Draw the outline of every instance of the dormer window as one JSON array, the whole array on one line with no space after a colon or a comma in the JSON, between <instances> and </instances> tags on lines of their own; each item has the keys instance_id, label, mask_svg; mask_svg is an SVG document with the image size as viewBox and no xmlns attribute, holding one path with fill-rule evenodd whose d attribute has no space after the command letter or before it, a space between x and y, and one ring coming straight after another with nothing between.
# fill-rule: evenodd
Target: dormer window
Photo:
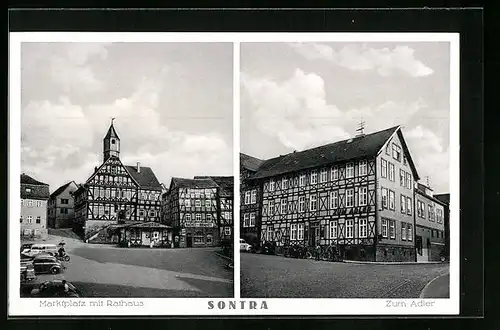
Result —
<instances>
[{"instance_id":1,"label":"dormer window","mask_svg":"<svg viewBox=\"0 0 500 330\"><path fill-rule=\"evenodd\" d=\"M26 192L30 193L31 192L31 188L26 188Z\"/></svg>"}]
</instances>

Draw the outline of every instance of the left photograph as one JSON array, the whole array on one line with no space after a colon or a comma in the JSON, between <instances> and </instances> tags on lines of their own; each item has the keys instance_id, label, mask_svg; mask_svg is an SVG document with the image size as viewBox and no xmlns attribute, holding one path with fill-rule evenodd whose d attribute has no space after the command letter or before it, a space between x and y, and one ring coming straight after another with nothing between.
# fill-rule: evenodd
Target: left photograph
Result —
<instances>
[{"instance_id":1,"label":"left photograph","mask_svg":"<svg viewBox=\"0 0 500 330\"><path fill-rule=\"evenodd\" d=\"M233 297L233 43L118 42L114 43L57 42L22 42L21 47L21 125L20 222L20 298L79 297L134 297L155 298L184 297Z\"/></svg>"}]
</instances>

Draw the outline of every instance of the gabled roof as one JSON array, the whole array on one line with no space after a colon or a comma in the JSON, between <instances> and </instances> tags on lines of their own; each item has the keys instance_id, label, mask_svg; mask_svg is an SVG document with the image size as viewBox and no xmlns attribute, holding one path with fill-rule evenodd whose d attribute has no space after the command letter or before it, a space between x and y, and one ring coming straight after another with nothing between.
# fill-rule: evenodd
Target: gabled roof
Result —
<instances>
[{"instance_id":1,"label":"gabled roof","mask_svg":"<svg viewBox=\"0 0 500 330\"><path fill-rule=\"evenodd\" d=\"M202 179L210 179L215 182L218 187L220 188L219 193L222 195L226 196L230 196L234 195L234 177L232 176L214 176L206 177L196 176L193 178L197 180Z\"/></svg>"},{"instance_id":2,"label":"gabled roof","mask_svg":"<svg viewBox=\"0 0 500 330\"><path fill-rule=\"evenodd\" d=\"M446 204L449 204L450 202L450 194L448 193L444 194L434 194L434 197L442 202Z\"/></svg>"},{"instance_id":3,"label":"gabled roof","mask_svg":"<svg viewBox=\"0 0 500 330\"><path fill-rule=\"evenodd\" d=\"M240 165L244 168L251 171L257 171L259 168L265 161L248 155L243 153L240 153Z\"/></svg>"},{"instance_id":4,"label":"gabled roof","mask_svg":"<svg viewBox=\"0 0 500 330\"><path fill-rule=\"evenodd\" d=\"M119 140L119 138L113 125L114 124L111 124L106 135L104 139L115 138Z\"/></svg>"},{"instance_id":5,"label":"gabled roof","mask_svg":"<svg viewBox=\"0 0 500 330\"><path fill-rule=\"evenodd\" d=\"M57 196L63 192L67 187L73 183L74 183L78 190L78 187L74 181L71 181L61 186L53 192L50 196L50 198L56 197Z\"/></svg>"},{"instance_id":6,"label":"gabled roof","mask_svg":"<svg viewBox=\"0 0 500 330\"><path fill-rule=\"evenodd\" d=\"M140 166L140 173L136 171L138 167L129 165L123 165L137 183L139 184L140 188L158 190L162 190L162 187L155 175L153 171L150 167Z\"/></svg>"},{"instance_id":7,"label":"gabled roof","mask_svg":"<svg viewBox=\"0 0 500 330\"><path fill-rule=\"evenodd\" d=\"M201 189L208 188L215 188L219 187L217 185L212 179L208 178L193 179L179 178L174 177L171 182L171 186L182 188L197 188Z\"/></svg>"},{"instance_id":8,"label":"gabled roof","mask_svg":"<svg viewBox=\"0 0 500 330\"><path fill-rule=\"evenodd\" d=\"M22 199L40 199L44 200L48 199L50 195L49 192L49 185L36 180L33 178L25 174L21 174L21 181L20 194Z\"/></svg>"},{"instance_id":9,"label":"gabled roof","mask_svg":"<svg viewBox=\"0 0 500 330\"><path fill-rule=\"evenodd\" d=\"M265 162L258 171L252 178L264 178L316 167L352 160L364 158L372 156L376 156L387 141L399 128L399 126L395 126L384 130L346 140L341 141L298 152L289 153L289 154L275 158L269 163Z\"/></svg>"}]
</instances>

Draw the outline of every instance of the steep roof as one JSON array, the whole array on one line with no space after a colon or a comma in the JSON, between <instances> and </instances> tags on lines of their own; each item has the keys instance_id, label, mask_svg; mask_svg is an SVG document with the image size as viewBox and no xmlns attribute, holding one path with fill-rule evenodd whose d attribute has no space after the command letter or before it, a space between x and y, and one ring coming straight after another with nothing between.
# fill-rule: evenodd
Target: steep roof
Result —
<instances>
[{"instance_id":1,"label":"steep roof","mask_svg":"<svg viewBox=\"0 0 500 330\"><path fill-rule=\"evenodd\" d=\"M275 158L269 163L265 162L258 171L252 178L264 178L301 170L322 166L334 163L374 156L378 153L387 141L399 128L399 126L395 126L387 129L362 136L329 144L298 152L294 152L286 155Z\"/></svg>"},{"instance_id":2,"label":"steep roof","mask_svg":"<svg viewBox=\"0 0 500 330\"><path fill-rule=\"evenodd\" d=\"M444 194L435 194L434 197L444 203L449 204L450 202L450 194L448 193Z\"/></svg>"},{"instance_id":3,"label":"steep roof","mask_svg":"<svg viewBox=\"0 0 500 330\"><path fill-rule=\"evenodd\" d=\"M213 176L207 177L195 176L194 179L204 179L206 178L210 179L215 182L220 189L220 194L223 195L227 196L234 195L234 177L232 176Z\"/></svg>"},{"instance_id":4,"label":"steep roof","mask_svg":"<svg viewBox=\"0 0 500 330\"><path fill-rule=\"evenodd\" d=\"M140 188L157 190L161 190L162 187L155 175L153 171L150 167L140 166L140 173L136 171L138 167L129 165L124 165L127 170L136 182L139 184Z\"/></svg>"},{"instance_id":5,"label":"steep roof","mask_svg":"<svg viewBox=\"0 0 500 330\"><path fill-rule=\"evenodd\" d=\"M79 188L78 187L74 181L71 181L61 186L57 189L51 194L50 193L50 198L56 197L57 196L63 192L67 187L73 183L74 183L77 188Z\"/></svg>"},{"instance_id":6,"label":"steep roof","mask_svg":"<svg viewBox=\"0 0 500 330\"><path fill-rule=\"evenodd\" d=\"M257 171L259 168L265 161L248 155L243 153L240 153L240 163L242 167L248 170L253 171Z\"/></svg>"},{"instance_id":7,"label":"steep roof","mask_svg":"<svg viewBox=\"0 0 500 330\"><path fill-rule=\"evenodd\" d=\"M111 126L110 126L106 135L104 139L108 139L113 137L114 138L119 139L119 138L113 125L112 123Z\"/></svg>"},{"instance_id":8,"label":"steep roof","mask_svg":"<svg viewBox=\"0 0 500 330\"><path fill-rule=\"evenodd\" d=\"M197 188L201 189L208 188L215 188L219 187L217 185L212 179L208 178L190 179L182 178L178 178L174 177L173 179L172 177L172 185L177 186L175 187L190 188Z\"/></svg>"},{"instance_id":9,"label":"steep roof","mask_svg":"<svg viewBox=\"0 0 500 330\"><path fill-rule=\"evenodd\" d=\"M33 178L25 174L21 174L21 181L20 194L22 199L44 199L42 200L48 199L50 195L49 192L49 185L36 180Z\"/></svg>"}]
</instances>

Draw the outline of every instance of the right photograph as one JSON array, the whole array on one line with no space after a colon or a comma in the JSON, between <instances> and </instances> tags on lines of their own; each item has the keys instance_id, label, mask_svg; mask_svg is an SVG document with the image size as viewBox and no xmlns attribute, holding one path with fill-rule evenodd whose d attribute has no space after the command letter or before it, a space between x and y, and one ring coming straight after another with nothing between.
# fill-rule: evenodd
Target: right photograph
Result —
<instances>
[{"instance_id":1,"label":"right photograph","mask_svg":"<svg viewBox=\"0 0 500 330\"><path fill-rule=\"evenodd\" d=\"M241 298L450 298L449 259L450 143L450 42L325 42L289 43L241 43L241 69L240 238Z\"/></svg>"}]
</instances>

